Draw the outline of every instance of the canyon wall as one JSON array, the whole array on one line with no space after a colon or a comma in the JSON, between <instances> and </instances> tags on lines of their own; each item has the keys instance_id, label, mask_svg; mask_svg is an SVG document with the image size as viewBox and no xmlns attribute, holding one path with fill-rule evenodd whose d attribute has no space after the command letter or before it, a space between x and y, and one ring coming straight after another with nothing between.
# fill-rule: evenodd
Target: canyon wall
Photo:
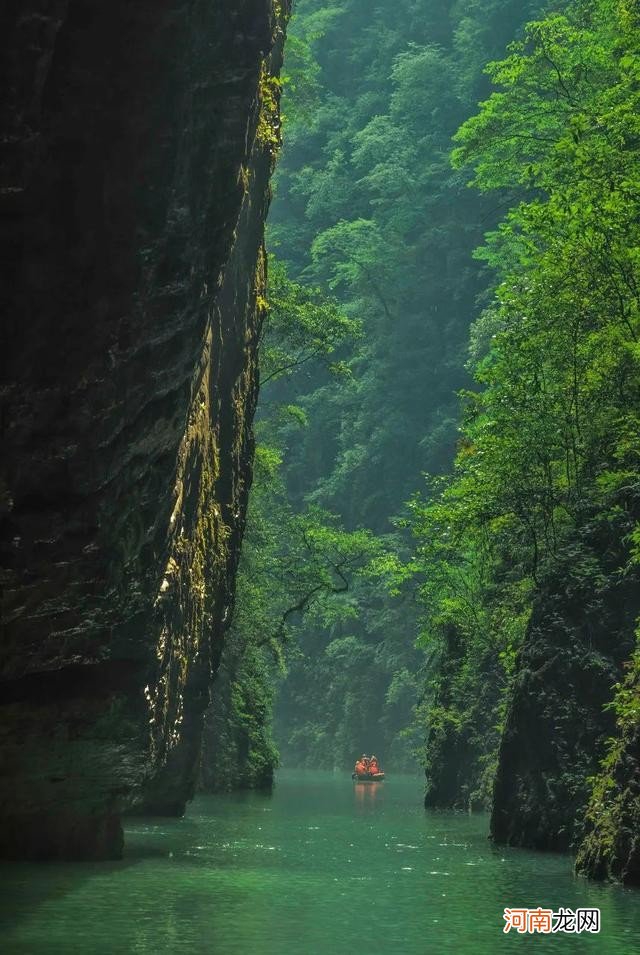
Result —
<instances>
[{"instance_id":1,"label":"canyon wall","mask_svg":"<svg viewBox=\"0 0 640 955\"><path fill-rule=\"evenodd\" d=\"M498 754L498 764L494 787L491 832L496 842L547 850L567 850L579 844L585 833L585 813L590 795L591 779L597 775L607 751L607 742L616 732L616 717L611 705L616 687L634 650L636 623L640 609L637 567L629 566L628 541L636 516L621 509L617 519L594 520L579 538L588 545L597 575L585 578L568 548L565 560L558 562L554 573L542 580L519 659ZM628 740L630 751L636 745L632 732ZM617 773L622 773L623 759Z\"/></svg>"},{"instance_id":2,"label":"canyon wall","mask_svg":"<svg viewBox=\"0 0 640 955\"><path fill-rule=\"evenodd\" d=\"M287 5L276 0L162 0L103 4L95 0L11 0L0 15L2 162L0 183L2 426L0 497L2 607L0 649L0 854L11 857L103 858L122 853L122 811L181 813L195 786L202 720L233 605L233 586L251 477L252 421L257 395L257 357L265 277L263 234L274 154L279 138L277 71L280 65Z\"/></svg>"}]
</instances>

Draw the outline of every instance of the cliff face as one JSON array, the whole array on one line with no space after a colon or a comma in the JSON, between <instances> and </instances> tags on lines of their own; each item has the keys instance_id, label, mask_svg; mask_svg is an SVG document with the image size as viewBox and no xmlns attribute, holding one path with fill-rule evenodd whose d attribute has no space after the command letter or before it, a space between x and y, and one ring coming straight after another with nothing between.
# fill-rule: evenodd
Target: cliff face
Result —
<instances>
[{"instance_id":1,"label":"cliff face","mask_svg":"<svg viewBox=\"0 0 640 955\"><path fill-rule=\"evenodd\" d=\"M499 736L497 726L500 700L501 668L494 649L488 645L482 654L474 644L472 650L474 661L469 660L468 639L452 625L443 631L442 649L439 664L439 678L434 695L434 710L447 714L447 719L432 720L428 730L426 750L427 754L425 804L426 808L441 808L471 811L486 810L490 807L492 779ZM463 711L464 719L454 718Z\"/></svg>"},{"instance_id":2,"label":"cliff face","mask_svg":"<svg viewBox=\"0 0 640 955\"><path fill-rule=\"evenodd\" d=\"M522 650L499 750L490 833L497 842L549 850L566 850L580 837L589 793L589 778L596 774L605 753L606 741L615 732L615 718L607 706L633 648L635 624L640 610L637 572L620 573L625 564L619 542L625 538L623 530L613 527L591 539L594 560L599 561L599 573L581 579L569 558L540 589Z\"/></svg>"},{"instance_id":3,"label":"cliff face","mask_svg":"<svg viewBox=\"0 0 640 955\"><path fill-rule=\"evenodd\" d=\"M610 743L609 750L594 784L587 812L586 834L579 848L576 865L578 872L596 879L607 879L640 886L640 652L636 651L628 674L617 695L618 722L616 735Z\"/></svg>"},{"instance_id":4,"label":"cliff face","mask_svg":"<svg viewBox=\"0 0 640 955\"><path fill-rule=\"evenodd\" d=\"M265 660L263 648L252 646L235 623L227 637L221 662L213 689L211 704L205 714L201 763L199 784L202 791L215 792L253 789L270 791L273 785L275 768L278 763L278 754L271 731L274 692L277 676Z\"/></svg>"},{"instance_id":5,"label":"cliff face","mask_svg":"<svg viewBox=\"0 0 640 955\"><path fill-rule=\"evenodd\" d=\"M1 108L4 156L1 175L2 439L0 502L2 572L0 854L21 857L108 857L121 853L120 812L133 808L180 813L195 784L203 712L233 603L233 585L250 481L261 295L265 280L262 240L277 123L277 86L267 78L279 68L286 5L268 0L146 0L105 4L93 0L9 2L0 16Z\"/></svg>"}]
</instances>

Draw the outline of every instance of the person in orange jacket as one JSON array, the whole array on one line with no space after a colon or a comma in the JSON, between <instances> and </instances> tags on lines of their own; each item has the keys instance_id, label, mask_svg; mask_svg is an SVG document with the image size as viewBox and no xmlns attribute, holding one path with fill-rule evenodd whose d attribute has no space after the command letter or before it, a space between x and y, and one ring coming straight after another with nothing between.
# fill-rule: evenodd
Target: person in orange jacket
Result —
<instances>
[{"instance_id":1,"label":"person in orange jacket","mask_svg":"<svg viewBox=\"0 0 640 955\"><path fill-rule=\"evenodd\" d=\"M368 771L365 761L366 757L362 756L356 761L355 766L355 771L356 775L361 776L367 775Z\"/></svg>"},{"instance_id":2,"label":"person in orange jacket","mask_svg":"<svg viewBox=\"0 0 640 955\"><path fill-rule=\"evenodd\" d=\"M376 755L372 755L369 764L369 772L373 775L380 773L380 770Z\"/></svg>"}]
</instances>

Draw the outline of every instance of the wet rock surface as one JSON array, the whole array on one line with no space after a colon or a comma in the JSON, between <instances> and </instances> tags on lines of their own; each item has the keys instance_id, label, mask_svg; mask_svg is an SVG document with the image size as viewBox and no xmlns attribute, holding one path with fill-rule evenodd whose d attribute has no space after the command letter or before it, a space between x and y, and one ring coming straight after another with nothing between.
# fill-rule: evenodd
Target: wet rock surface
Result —
<instances>
[{"instance_id":1,"label":"wet rock surface","mask_svg":"<svg viewBox=\"0 0 640 955\"><path fill-rule=\"evenodd\" d=\"M251 476L253 416L257 394L257 350L265 272L263 241L273 147L256 136L261 112L261 75L280 66L283 7L270 1L99 3L95 0L10 2L0 15L2 162L0 177L2 444L0 491L2 626L0 653L0 854L17 857L114 858L122 852L121 812L134 808L180 814L194 789L203 713L233 604L233 586Z\"/></svg>"}]
</instances>

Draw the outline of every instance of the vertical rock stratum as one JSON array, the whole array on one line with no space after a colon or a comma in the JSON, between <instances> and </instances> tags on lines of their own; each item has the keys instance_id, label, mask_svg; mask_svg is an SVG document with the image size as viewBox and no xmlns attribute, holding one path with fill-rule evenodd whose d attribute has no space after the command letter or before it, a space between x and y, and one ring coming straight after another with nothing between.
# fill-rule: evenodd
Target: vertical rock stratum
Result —
<instances>
[{"instance_id":1,"label":"vertical rock stratum","mask_svg":"<svg viewBox=\"0 0 640 955\"><path fill-rule=\"evenodd\" d=\"M279 136L277 80L288 4L277 0L112 0L9 0L0 14L2 163L0 175L2 343L0 508L2 589L0 663L0 854L12 857L116 858L122 850L121 812L133 809L179 814L194 790L204 708L232 609L234 579L251 476L252 422L257 392L257 354L265 273L263 234L275 145Z\"/></svg>"}]
</instances>

